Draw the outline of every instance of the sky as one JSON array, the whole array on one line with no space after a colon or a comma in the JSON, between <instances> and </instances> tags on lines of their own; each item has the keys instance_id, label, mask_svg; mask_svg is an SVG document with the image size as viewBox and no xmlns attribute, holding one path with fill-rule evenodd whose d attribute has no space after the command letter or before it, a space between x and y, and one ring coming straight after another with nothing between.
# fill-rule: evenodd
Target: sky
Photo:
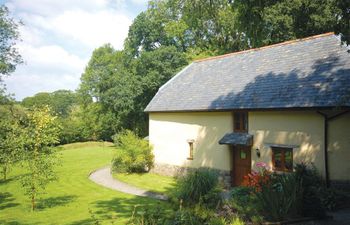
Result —
<instances>
[{"instance_id":1,"label":"sky","mask_svg":"<svg viewBox=\"0 0 350 225\"><path fill-rule=\"evenodd\" d=\"M80 77L84 70L89 60L94 49L99 47L109 42L115 49L122 49L124 40L127 37L128 29L135 17L142 11L146 10L147 6L147 0L0 0L0 4L5 4L10 10L12 16L16 19L19 19L25 24L19 28L22 40L17 45L17 47L25 62L25 63L17 67L16 71L8 77L4 79L7 87L7 92L14 94L17 100L21 100L26 97L31 96L39 92L50 92L61 89L74 90L78 88L80 81Z\"/></svg>"}]
</instances>

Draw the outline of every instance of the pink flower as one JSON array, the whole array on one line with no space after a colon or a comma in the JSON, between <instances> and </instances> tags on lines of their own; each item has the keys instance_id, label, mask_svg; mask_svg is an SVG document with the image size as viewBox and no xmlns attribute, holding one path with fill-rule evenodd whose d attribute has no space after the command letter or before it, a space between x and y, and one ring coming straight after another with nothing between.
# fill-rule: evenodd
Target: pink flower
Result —
<instances>
[{"instance_id":1,"label":"pink flower","mask_svg":"<svg viewBox=\"0 0 350 225\"><path fill-rule=\"evenodd\" d=\"M256 162L256 167L261 168L267 168L267 164L263 162L258 162L257 164Z\"/></svg>"}]
</instances>

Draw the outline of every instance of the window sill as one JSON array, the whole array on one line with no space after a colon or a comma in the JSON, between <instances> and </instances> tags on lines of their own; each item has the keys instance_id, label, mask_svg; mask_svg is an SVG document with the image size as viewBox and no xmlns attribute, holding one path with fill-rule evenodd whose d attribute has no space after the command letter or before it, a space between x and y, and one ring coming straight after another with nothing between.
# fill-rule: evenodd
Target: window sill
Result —
<instances>
[{"instance_id":1,"label":"window sill","mask_svg":"<svg viewBox=\"0 0 350 225\"><path fill-rule=\"evenodd\" d=\"M187 160L193 160L195 158L191 157L188 157Z\"/></svg>"}]
</instances>

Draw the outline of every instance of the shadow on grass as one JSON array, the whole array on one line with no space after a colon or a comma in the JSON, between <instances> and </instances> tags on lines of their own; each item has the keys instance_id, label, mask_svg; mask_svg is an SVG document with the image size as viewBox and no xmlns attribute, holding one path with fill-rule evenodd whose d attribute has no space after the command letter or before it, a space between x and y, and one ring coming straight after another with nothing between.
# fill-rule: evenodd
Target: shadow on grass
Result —
<instances>
[{"instance_id":1,"label":"shadow on grass","mask_svg":"<svg viewBox=\"0 0 350 225\"><path fill-rule=\"evenodd\" d=\"M0 224L3 225L37 225L33 223L24 223L16 221L8 221L0 220Z\"/></svg>"},{"instance_id":2,"label":"shadow on grass","mask_svg":"<svg viewBox=\"0 0 350 225\"><path fill-rule=\"evenodd\" d=\"M37 208L38 210L42 210L48 208L52 208L58 206L63 206L69 204L69 203L74 201L77 197L76 195L64 195L66 196L52 197L47 198L43 199L40 199L38 202Z\"/></svg>"},{"instance_id":3,"label":"shadow on grass","mask_svg":"<svg viewBox=\"0 0 350 225\"><path fill-rule=\"evenodd\" d=\"M8 208L14 207L20 204L17 203L14 203L15 198L11 197L13 196L11 193L7 192L2 192L4 193L0 193L0 210L2 210ZM1 222L0 224L2 224Z\"/></svg>"},{"instance_id":4,"label":"shadow on grass","mask_svg":"<svg viewBox=\"0 0 350 225\"><path fill-rule=\"evenodd\" d=\"M77 221L69 224L72 225L83 225L90 224L94 224L93 221L94 223L93 219L85 219L83 220Z\"/></svg>"},{"instance_id":5,"label":"shadow on grass","mask_svg":"<svg viewBox=\"0 0 350 225\"><path fill-rule=\"evenodd\" d=\"M7 180L1 179L0 180L0 186L3 185L5 185L13 181L18 180L18 178L21 176L19 175L15 176L14 176L10 178L5 179Z\"/></svg>"},{"instance_id":6,"label":"shadow on grass","mask_svg":"<svg viewBox=\"0 0 350 225\"><path fill-rule=\"evenodd\" d=\"M92 215L91 219L87 219L75 222L70 225L75 225L88 224L96 221L92 218L95 217L99 221L111 220L116 223L124 222L131 218L131 217L136 206L138 210L142 209L155 210L160 208L165 209L171 209L171 204L166 201L152 199L145 197L138 197L137 196L130 198L114 198L110 200L101 201L97 201L92 204L92 208L94 208Z\"/></svg>"}]
</instances>

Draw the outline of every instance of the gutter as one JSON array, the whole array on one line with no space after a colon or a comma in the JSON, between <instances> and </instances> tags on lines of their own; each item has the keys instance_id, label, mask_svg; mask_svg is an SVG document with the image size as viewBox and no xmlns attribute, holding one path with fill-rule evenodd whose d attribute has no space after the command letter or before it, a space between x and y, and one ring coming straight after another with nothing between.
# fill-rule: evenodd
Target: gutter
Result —
<instances>
[{"instance_id":1,"label":"gutter","mask_svg":"<svg viewBox=\"0 0 350 225\"><path fill-rule=\"evenodd\" d=\"M349 110L347 110L340 113L336 114L332 116L329 116L325 113L318 111L316 112L323 116L324 120L324 158L325 164L324 162L325 176L326 184L327 188L330 187L330 180L329 169L328 150L328 142L329 126L329 122L334 119L339 117L349 112L350 112Z\"/></svg>"}]
</instances>

